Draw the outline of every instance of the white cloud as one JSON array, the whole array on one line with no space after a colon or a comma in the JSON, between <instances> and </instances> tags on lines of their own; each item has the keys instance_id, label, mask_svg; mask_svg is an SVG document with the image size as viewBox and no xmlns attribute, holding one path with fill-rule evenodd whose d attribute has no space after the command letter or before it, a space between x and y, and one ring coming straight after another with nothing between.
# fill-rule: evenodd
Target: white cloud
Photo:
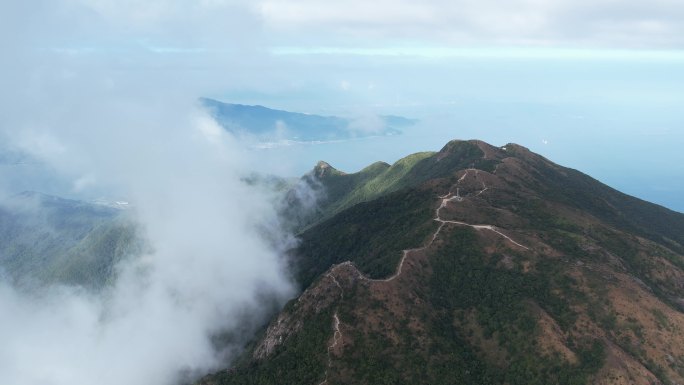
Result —
<instances>
[{"instance_id":1,"label":"white cloud","mask_svg":"<svg viewBox=\"0 0 684 385\"><path fill-rule=\"evenodd\" d=\"M141 44L167 52L199 54L222 49L280 46L369 46L395 46L399 44L490 46L494 45L590 48L684 48L684 3L674 0L595 0L514 0L503 2L496 0L432 0L419 2L404 0L383 0L370 2L363 0L343 0L332 2L313 0L148 0L61 0L50 3L43 0L33 0L26 3L37 3L44 12L45 28L62 31L46 40L77 45L59 48L67 49L80 48L102 37L121 48L122 38L129 45ZM10 16L25 5L5 5L3 12ZM95 31L95 39L78 33L84 28ZM17 21L8 19L6 24L17 25Z\"/></svg>"},{"instance_id":2,"label":"white cloud","mask_svg":"<svg viewBox=\"0 0 684 385\"><path fill-rule=\"evenodd\" d=\"M136 209L131 212L143 228L153 250L140 259L123 261L118 267L118 279L101 295L90 294L76 288L53 287L38 296L16 290L0 278L0 311L3 315L3 326L0 331L0 371L3 385L149 384L172 385L185 370L190 374L203 373L225 362L212 346L211 335L238 327L247 314L249 325L257 325L271 305L263 302L263 295L274 296L281 301L292 294L281 257L282 248L292 245L288 234L277 234L279 229L269 195L240 181L246 162L241 161L241 149L237 143L207 120L193 118L197 114L191 109L164 102L157 107L148 105L132 93L127 101L115 100L84 101L71 94L61 95L78 125L64 129L59 126L49 127L49 132L63 144L64 152L34 151L35 155L52 164L65 175L88 175L77 179L76 184L85 190L101 180L131 200ZM265 228L277 233L268 239L279 241L273 245L261 237ZM26 150L33 150L35 141L18 143Z\"/></svg>"},{"instance_id":3,"label":"white cloud","mask_svg":"<svg viewBox=\"0 0 684 385\"><path fill-rule=\"evenodd\" d=\"M359 133L367 135L370 134L377 134L382 132L386 128L386 124L384 120L376 114L369 113L359 115L353 119L351 121L348 128L351 131L355 133Z\"/></svg>"},{"instance_id":4,"label":"white cloud","mask_svg":"<svg viewBox=\"0 0 684 385\"><path fill-rule=\"evenodd\" d=\"M359 0L346 0L322 3L315 0L267 0L260 3L259 9L270 28L289 32L303 40L319 42L326 41L341 45L349 44L349 38L357 45L366 38L384 39L391 44L403 41L442 44L559 46L579 47L646 48L652 47L669 48L684 47L684 4L673 0L647 1L639 0L620 1L610 0L586 1L560 0L516 0L504 2L496 0L459 0L455 1L433 0L419 3L405 0L370 2Z\"/></svg>"},{"instance_id":5,"label":"white cloud","mask_svg":"<svg viewBox=\"0 0 684 385\"><path fill-rule=\"evenodd\" d=\"M10 60L0 62L0 105L0 137L42 162L53 175L67 181L64 195L76 189L84 196L122 197L134 207L128 211L143 229L153 249L140 259L118 265L119 276L101 296L75 288L51 287L45 292L25 293L0 276L0 342L0 381L3 385L172 384L186 371L192 375L210 370L227 358L215 351L211 338L215 333L258 326L273 303L263 298L273 296L280 302L292 295L281 252L293 239L286 233L275 233L264 239L264 230L281 231L268 193L245 185L240 178L254 163L240 144L194 107L195 100L217 80L205 74L190 76L192 69L207 62L159 55L131 46L141 37L182 45L219 44L224 37L214 31L230 32L247 22L235 14L235 23L223 28L219 20L232 5L228 4L202 25L203 16L223 3L207 2L196 6L189 2L80 2L70 1L33 1L28 4L0 4L0 47ZM15 182L0 177L0 191L11 193ZM77 48L67 54L49 47ZM187 9L191 17L185 22L181 16ZM190 39L177 36L191 30Z\"/></svg>"},{"instance_id":6,"label":"white cloud","mask_svg":"<svg viewBox=\"0 0 684 385\"><path fill-rule=\"evenodd\" d=\"M53 167L68 180L67 187L130 199L156 250L137 264L121 266L122 275L107 300L62 287L41 298L30 298L0 284L0 312L4 328L0 329L0 372L2 385L49 384L165 384L183 368L205 369L217 361L206 337L223 327L231 328L244 308L259 305L258 291L269 284L285 296L290 288L282 273L278 251L262 241L256 228L277 228L268 196L240 185L239 174L250 166L265 163L248 157L234 139L189 107L196 97L246 89L267 96L287 95L287 101L299 97L307 107L358 102L364 94L374 94L369 101L407 105L485 95L490 85L498 98L547 100L564 88L573 97L586 94L573 89L577 79L551 71L545 79L553 79L546 93L522 75L537 76L535 66L527 72L487 72L471 78L472 72L455 73L450 62L441 67L414 66L403 57L451 58L520 59L596 57L597 52L584 48L663 48L642 57L682 61L682 53L665 49L684 47L684 6L680 1L462 0L407 1L317 0L262 1L180 0L31 0L0 2L0 47L6 60L0 61L0 132ZM371 114L355 123L353 129L373 131L378 127L378 118ZM283 54L316 52L353 58L293 58ZM634 59L634 50L611 50L599 58ZM0 179L0 192L19 185L16 180ZM674 83L671 98L679 106L681 91ZM501 45L514 47L510 49L466 48ZM624 93L598 83L602 92ZM268 55L270 47L293 47L274 51L282 55ZM391 60L373 62L373 56L391 56ZM344 95L350 99L330 99L328 93ZM289 241L287 234L278 234L282 246ZM356 92L329 92L353 87ZM572 47L561 51L538 48ZM629 87L643 96L642 89Z\"/></svg>"},{"instance_id":7,"label":"white cloud","mask_svg":"<svg viewBox=\"0 0 684 385\"><path fill-rule=\"evenodd\" d=\"M337 2L303 1L288 1L268 0L260 3L259 9L267 21L274 25L285 27L292 27L296 25L314 25L321 26L333 24L338 26L346 24L353 25L364 24L387 25L400 25L406 23L413 24L419 22L427 23L436 20L435 7L428 2L415 3L415 2L384 0L370 2L366 1L341 1Z\"/></svg>"},{"instance_id":8,"label":"white cloud","mask_svg":"<svg viewBox=\"0 0 684 385\"><path fill-rule=\"evenodd\" d=\"M247 9L248 2L244 2L232 0L202 0L196 1L186 0L72 0L67 1L85 8L109 20L131 24L145 24L154 26L175 20L179 21L185 17L206 17L213 13L228 13L223 16L228 16L230 12L239 8Z\"/></svg>"}]
</instances>

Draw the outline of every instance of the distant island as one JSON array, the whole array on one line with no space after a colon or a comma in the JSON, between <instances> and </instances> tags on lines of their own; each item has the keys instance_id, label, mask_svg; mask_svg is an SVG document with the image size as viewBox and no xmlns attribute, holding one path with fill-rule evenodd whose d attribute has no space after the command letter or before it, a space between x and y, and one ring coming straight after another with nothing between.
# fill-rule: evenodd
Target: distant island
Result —
<instances>
[{"instance_id":1,"label":"distant island","mask_svg":"<svg viewBox=\"0 0 684 385\"><path fill-rule=\"evenodd\" d=\"M375 136L387 136L401 134L401 129L416 124L417 120L392 115L355 118L346 118L334 116L325 116L272 109L262 106L254 106L225 103L207 98L201 98L200 103L220 125L230 132L240 135L253 135L260 142L265 143L322 142L345 140Z\"/></svg>"}]
</instances>

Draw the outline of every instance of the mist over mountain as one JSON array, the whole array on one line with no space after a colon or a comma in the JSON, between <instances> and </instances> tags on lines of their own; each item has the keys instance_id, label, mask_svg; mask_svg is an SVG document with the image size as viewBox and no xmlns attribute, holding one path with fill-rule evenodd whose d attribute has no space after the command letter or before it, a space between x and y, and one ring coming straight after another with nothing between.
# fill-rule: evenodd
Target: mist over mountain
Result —
<instances>
[{"instance_id":1,"label":"mist over mountain","mask_svg":"<svg viewBox=\"0 0 684 385\"><path fill-rule=\"evenodd\" d=\"M0 148L0 165L15 165L25 163L29 161L27 155L15 150L10 149Z\"/></svg>"},{"instance_id":2,"label":"mist over mountain","mask_svg":"<svg viewBox=\"0 0 684 385\"><path fill-rule=\"evenodd\" d=\"M121 202L108 205L90 203L60 198L35 192L25 192L6 199L0 206L0 269L16 286L28 289L60 284L78 286L94 292L99 292L116 281L116 266L127 259L140 257L146 249L143 232L127 210L127 205Z\"/></svg>"},{"instance_id":3,"label":"mist over mountain","mask_svg":"<svg viewBox=\"0 0 684 385\"><path fill-rule=\"evenodd\" d=\"M279 217L254 222L257 239L276 253L287 253L287 269L299 290L276 289L263 277L263 264L257 261L253 299L239 300L221 294L238 282L232 270L240 265L220 257L227 243L211 244L217 220L206 211L181 215L210 236L193 233L191 246L176 254L159 240L184 249L186 225L161 226L129 202L91 203L30 192L12 195L0 206L0 267L5 281L0 286L0 305L8 315L3 331L6 380L19 385L36 376L48 376L54 384L71 383L99 376L109 364L124 371L114 381L207 384L357 383L466 384L669 384L684 379L684 286L684 215L624 194L575 170L565 168L514 143L496 147L483 142L453 140L439 151L411 154L394 163L375 162L357 173L344 173L323 160L299 180L244 173L234 188L263 198L264 210L275 209ZM31 375L28 368L34 362L57 362L64 377L44 364ZM84 351L99 352L76 368L70 365ZM178 349L193 347L193 360L173 358ZM138 349L145 353L115 360L120 349ZM196 254L195 248L211 246L220 254L213 260L208 248ZM171 350L152 360L143 355L160 353L159 344ZM26 354L8 355L27 340ZM38 332L59 326L62 337ZM184 323L158 329L170 318ZM196 286L196 281L219 275L207 285ZM214 305L236 304L217 313ZM241 259L240 275L250 268ZM83 330L100 335L92 340ZM132 335L138 339L121 346ZM196 304L198 296L211 298ZM298 233L296 241L287 231Z\"/></svg>"},{"instance_id":4,"label":"mist over mountain","mask_svg":"<svg viewBox=\"0 0 684 385\"><path fill-rule=\"evenodd\" d=\"M272 189L243 181L253 163L243 144L193 105L194 97L182 97L188 89L168 85L163 77L148 77L144 83L131 74L101 68L75 78L64 77L70 64L53 62L43 67L28 66L0 77L24 84L40 72L40 87L21 93L3 88L0 99L11 101L0 116L0 136L3 146L32 160L28 163L4 162L0 184L0 312L4 315L0 336L0 383L11 385L159 384L170 385L195 379L235 356L258 327L294 293L283 252L296 242L280 223L274 209ZM111 89L112 81L139 85L120 92ZM42 52L17 50L17 60L39 56ZM159 90L165 90L163 100L156 99ZM118 202L127 202L126 209L116 208ZM44 106L37 114L36 105Z\"/></svg>"},{"instance_id":5,"label":"mist over mountain","mask_svg":"<svg viewBox=\"0 0 684 385\"><path fill-rule=\"evenodd\" d=\"M684 211L684 113L684 3L673 0L440 1L190 0L0 0L0 249L0 385L214 385L225 384L330 385L335 384L684 385L684 229L680 212Z\"/></svg>"}]
</instances>

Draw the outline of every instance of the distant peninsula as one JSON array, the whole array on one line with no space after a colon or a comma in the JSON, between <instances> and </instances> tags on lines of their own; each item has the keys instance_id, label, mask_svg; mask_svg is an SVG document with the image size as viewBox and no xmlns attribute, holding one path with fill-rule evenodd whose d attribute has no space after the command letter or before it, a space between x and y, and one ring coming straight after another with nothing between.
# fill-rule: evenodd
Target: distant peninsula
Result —
<instances>
[{"instance_id":1,"label":"distant peninsula","mask_svg":"<svg viewBox=\"0 0 684 385\"><path fill-rule=\"evenodd\" d=\"M416 124L417 120L391 115L352 117L325 116L272 109L267 107L225 103L213 99L201 98L200 103L222 127L234 134L254 136L260 142L268 143L279 142L323 142L345 140L375 136L387 136L401 134L401 129Z\"/></svg>"}]
</instances>

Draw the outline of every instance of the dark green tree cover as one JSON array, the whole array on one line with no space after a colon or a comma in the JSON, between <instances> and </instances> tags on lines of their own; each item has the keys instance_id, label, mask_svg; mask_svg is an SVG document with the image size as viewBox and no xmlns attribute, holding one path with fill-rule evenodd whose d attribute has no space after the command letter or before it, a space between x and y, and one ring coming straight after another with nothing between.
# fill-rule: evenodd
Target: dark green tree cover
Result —
<instances>
[{"instance_id":1,"label":"dark green tree cover","mask_svg":"<svg viewBox=\"0 0 684 385\"><path fill-rule=\"evenodd\" d=\"M434 252L431 258L434 272L430 284L433 303L442 313L443 322L434 330L443 334L442 340L450 341L449 334L459 336L459 331L454 327L452 315L459 310L476 310L478 322L483 329L485 337L496 338L499 344L507 350L509 362L502 366L482 366L475 383L518 384L586 384L589 376L597 371L603 364L603 345L598 341L578 341L575 351L580 359L579 365L571 365L561 360L540 356L535 341L536 321L526 302L532 301L540 306L567 328L573 322L573 315L566 300L553 293L552 288L557 287L556 281L562 280L561 275L549 266L543 266L540 272L523 273L517 269L508 270L497 268L489 261L479 247L474 230L467 228L451 229L440 248ZM569 285L560 285L570 291Z\"/></svg>"},{"instance_id":2,"label":"dark green tree cover","mask_svg":"<svg viewBox=\"0 0 684 385\"><path fill-rule=\"evenodd\" d=\"M319 165L314 170L312 175L305 176L316 181L311 183L314 188L323 188L323 195L317 215L310 218L310 222L304 226L313 224L320 220L324 220L358 203L367 202L387 194L409 188L416 188L428 181L436 179L452 177L459 170L470 168L476 168L491 172L500 161L488 159L483 159L483 153L476 143L471 141L451 141L439 152L425 152L413 154L399 160L390 166L381 162L377 162L357 173L346 174L329 167L324 173Z\"/></svg>"},{"instance_id":3,"label":"dark green tree cover","mask_svg":"<svg viewBox=\"0 0 684 385\"><path fill-rule=\"evenodd\" d=\"M220 372L206 377L199 383L211 385L264 385L305 384L317 384L322 381L327 361L327 342L331 334L331 329L332 309L308 316L303 321L306 326L298 333L289 338L286 344L279 345L275 352L265 361L252 361L247 359L228 372Z\"/></svg>"},{"instance_id":4,"label":"dark green tree cover","mask_svg":"<svg viewBox=\"0 0 684 385\"><path fill-rule=\"evenodd\" d=\"M514 267L500 267L502 255L485 253L473 228L448 225L429 254L431 275L411 278L428 280L411 289L425 304L410 310L427 328L420 340L403 320L392 320L393 337L352 327L364 323L351 309L386 306L382 303L354 303L369 298L350 292L336 308L353 344L334 363L328 384L346 383L365 384L587 384L605 362L603 338L608 338L636 357L663 380L663 370L629 344L621 342L620 328L638 336L643 332L639 323L619 320L598 286L606 285L601 274L583 273L582 288L567 272L568 266L606 263L609 253L620 258L630 273L642 280L662 299L672 298L679 290L653 277L654 261L638 251L644 249L636 235L660 244L647 250L681 267L684 263L678 254L684 239L684 215L628 197L576 171L560 167L516 145L507 145L507 151L492 149L492 159L483 159L483 152L475 142L452 141L439 152L407 157L391 166L379 162L356 174L344 174L332 169L319 180L329 193L318 218L303 234L293 262L301 288L307 287L333 264L349 260L374 279L392 275L404 249L422 247L438 225L433 219L437 196L456 182L458 170L472 167L492 172L505 156L517 157L521 161L507 170L515 172L521 166L530 175L500 174L499 184L472 204L512 212L520 221L520 230L561 252L558 258L507 250L513 257ZM243 359L225 384L291 384L319 383L325 370L325 345L332 334L330 314L318 320L308 320L319 333L305 329L279 350L277 361L254 362ZM562 330L563 342L579 359L573 365L557 355L544 355L537 344L539 307L554 319ZM575 308L607 332L605 337L589 336L577 328ZM473 324L484 339L500 348L500 360L494 360L471 334ZM485 210L479 211L480 218L506 228ZM296 355L306 351L314 355L314 363ZM297 371L295 362L300 358L309 371ZM521 261L529 262L533 268L523 271ZM666 327L662 313L654 316ZM292 370L292 377L286 377L285 368Z\"/></svg>"},{"instance_id":5,"label":"dark green tree cover","mask_svg":"<svg viewBox=\"0 0 684 385\"><path fill-rule=\"evenodd\" d=\"M297 272L298 281L306 288L315 278L334 264L351 260L364 273L374 278L382 278L393 274L402 255L402 250L422 246L428 236L433 233L438 224L433 220L434 212L433 208L436 198L431 191L424 189L409 189L390 194L370 202L361 203L308 230L301 235L301 242L294 255L294 267Z\"/></svg>"},{"instance_id":6,"label":"dark green tree cover","mask_svg":"<svg viewBox=\"0 0 684 385\"><path fill-rule=\"evenodd\" d=\"M666 208L628 195L614 189L576 170L556 165L538 155L532 153L519 146L510 144L506 146L510 154L523 160L527 165L532 167L536 180L530 187L540 194L540 198L561 203L588 213L595 216L604 222L626 232L641 236L667 246L679 254L684 254L684 215Z\"/></svg>"}]
</instances>

